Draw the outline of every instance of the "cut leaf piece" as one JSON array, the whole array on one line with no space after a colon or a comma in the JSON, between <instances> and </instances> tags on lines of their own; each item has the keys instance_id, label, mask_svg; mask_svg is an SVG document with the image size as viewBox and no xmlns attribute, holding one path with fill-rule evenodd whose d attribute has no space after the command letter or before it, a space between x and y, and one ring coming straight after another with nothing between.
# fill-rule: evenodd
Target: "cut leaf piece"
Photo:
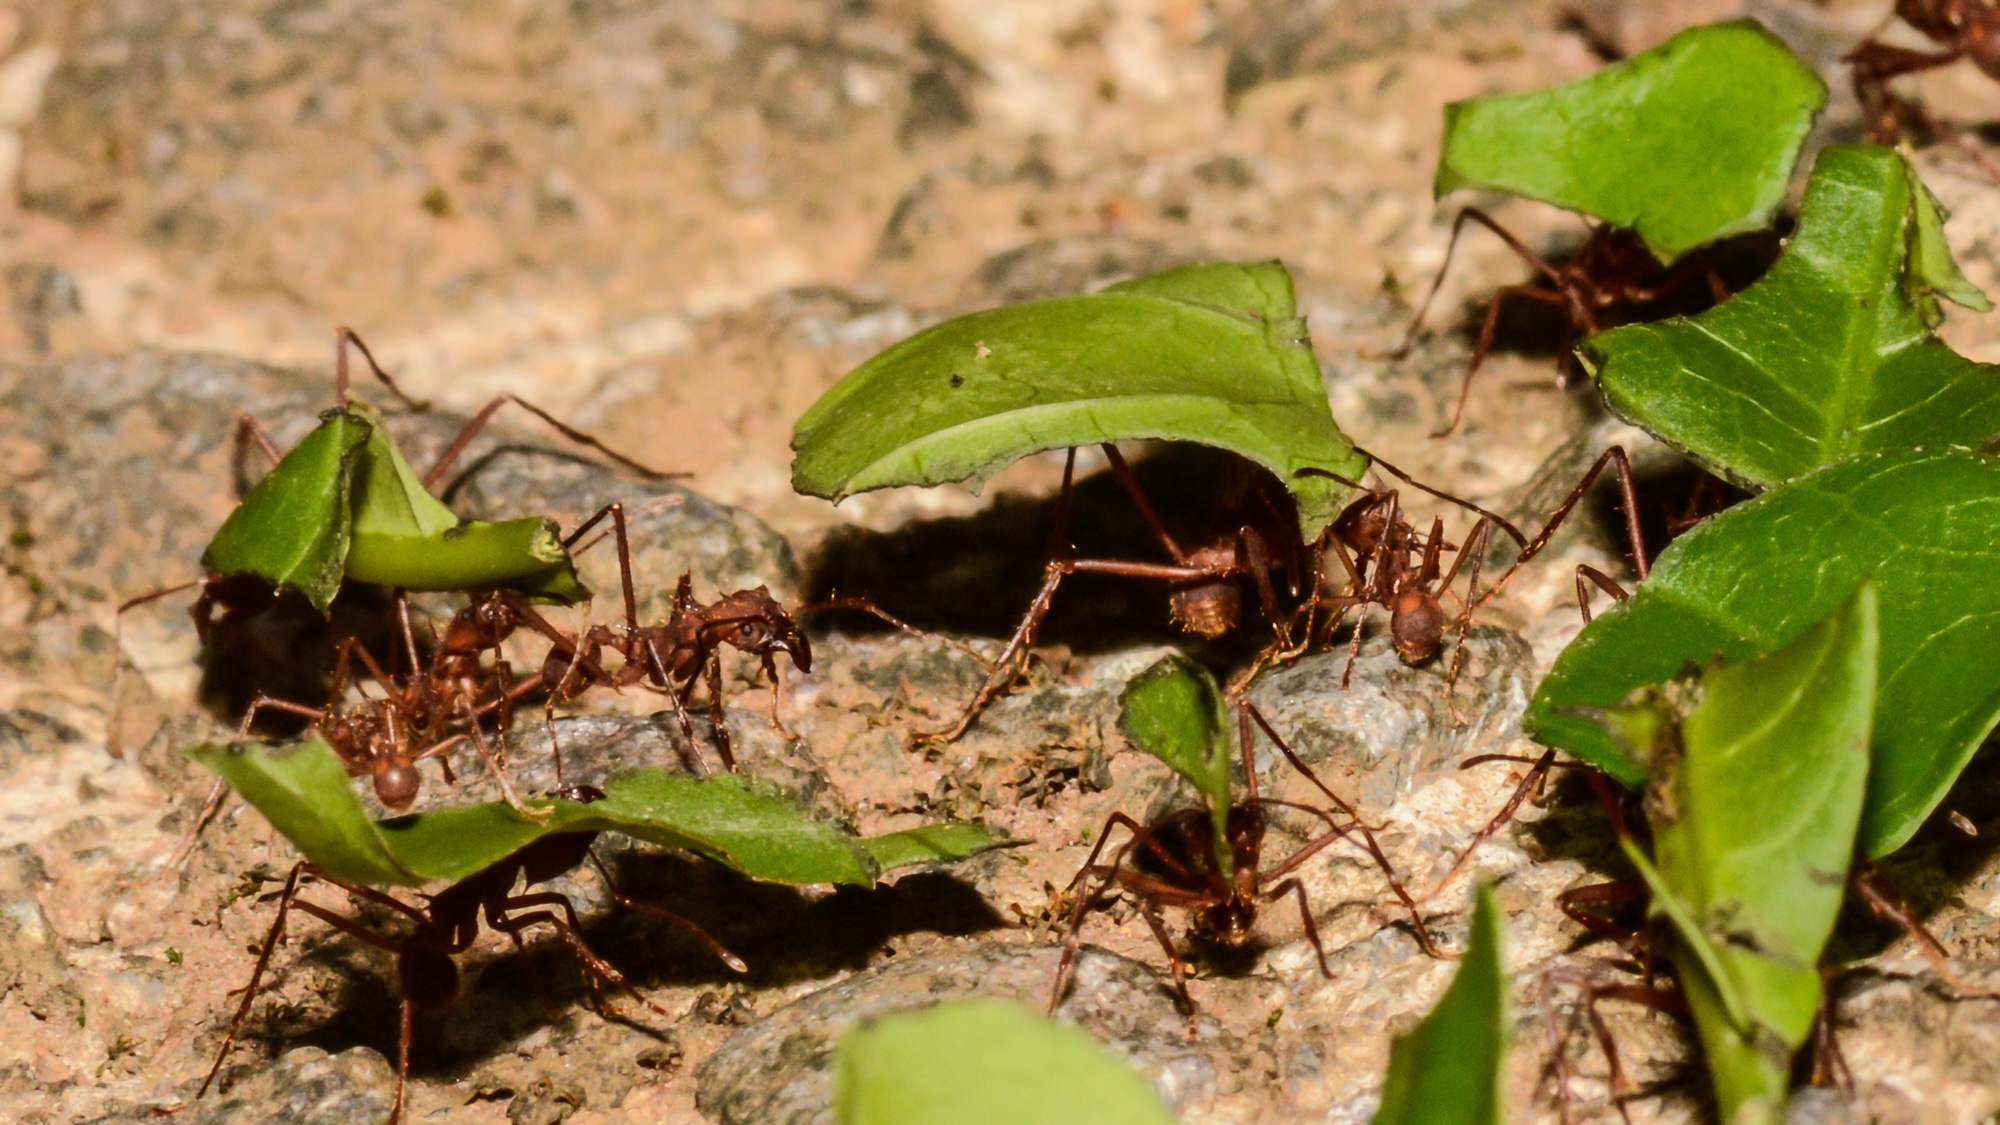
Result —
<instances>
[{"instance_id":1,"label":"cut leaf piece","mask_svg":"<svg viewBox=\"0 0 2000 1125\"><path fill-rule=\"evenodd\" d=\"M1867 855L1882 856L1901 846L1941 800L2000 715L2000 585L1983 579L2000 571L2000 460L1966 451L1860 455L1789 483L1712 518L1669 545L1631 599L1596 618L1563 652L1537 691L1523 722L1533 736L1638 787L1647 773L1589 714L1616 706L1636 689L1658 684L1717 656L1738 662L1786 644L1827 613L1865 577L1874 577L1888 611L1881 619L1878 708L1895 719L1876 725L1860 841Z\"/></svg>"},{"instance_id":2,"label":"cut leaf piece","mask_svg":"<svg viewBox=\"0 0 2000 1125\"><path fill-rule=\"evenodd\" d=\"M1949 295L1970 290L1938 238L1926 243L1921 215L1929 194L1899 153L1880 146L1849 146L1822 151L1808 185L1796 233L1772 270L1753 287L1699 316L1624 327L1594 337L1578 350L1615 412L1725 476L1753 488L1769 487L1856 452L1980 444L2000 431L2000 366L1976 363L1956 354L1930 332L1929 286Z\"/></svg>"},{"instance_id":3,"label":"cut leaf piece","mask_svg":"<svg viewBox=\"0 0 2000 1125\"><path fill-rule=\"evenodd\" d=\"M1189 441L1228 449L1272 471L1297 499L1302 532L1309 541L1334 519L1350 490L1333 478L1298 474L1309 467L1357 480L1368 464L1334 422L1289 275L1280 263L1201 263L1126 282L1093 294L1040 301L963 316L929 328L877 355L841 379L797 421L792 484L801 493L835 499L882 487L984 480L1014 460L1037 451L1135 439Z\"/></svg>"},{"instance_id":4,"label":"cut leaf piece","mask_svg":"<svg viewBox=\"0 0 2000 1125\"><path fill-rule=\"evenodd\" d=\"M1654 911L1671 919L1679 935L1673 956L1713 1073L1723 1122L1777 1121L1786 1100L1793 1056L1810 1033L1821 995L1819 961L1840 910L1865 791L1878 669L1878 595L1866 581L1828 617L1788 645L1753 660L1702 672L1687 710L1651 691L1639 706L1659 713L1670 749L1659 756L1654 783L1660 798L1649 803L1656 852L1652 862L1627 845L1654 893Z\"/></svg>"},{"instance_id":5,"label":"cut leaf piece","mask_svg":"<svg viewBox=\"0 0 2000 1125\"><path fill-rule=\"evenodd\" d=\"M375 821L368 820L333 749L314 739L285 754L257 746L202 746L188 752L225 778L312 862L342 877L378 885L411 885L463 879L547 834L610 831L700 854L753 879L792 885L829 883L871 886L880 867L961 859L996 844L995 836L978 824L941 824L866 841L805 815L786 799L734 774L698 779L656 768L641 769L607 779L604 799L586 804L562 800L535 801L551 810L544 821L529 820L501 801Z\"/></svg>"},{"instance_id":6,"label":"cut leaf piece","mask_svg":"<svg viewBox=\"0 0 2000 1125\"><path fill-rule=\"evenodd\" d=\"M1174 1120L1151 1087L1107 1048L1079 1028L1054 1021L1005 1000L978 998L946 1002L924 1010L891 1014L852 1029L840 1041L834 1065L834 1117L838 1125L1023 1125L1034 1122L1085 1121L1097 1125L1170 1125Z\"/></svg>"},{"instance_id":7,"label":"cut leaf piece","mask_svg":"<svg viewBox=\"0 0 2000 1125\"><path fill-rule=\"evenodd\" d=\"M1780 42L1754 21L1745 20L1692 29L1585 79L1534 93L1485 97L1449 104L1435 190L1439 197L1462 186L1504 191L1568 208L1635 231L1663 264L1715 240L1767 226L1785 192L1804 139L1827 96L1824 84Z\"/></svg>"},{"instance_id":8,"label":"cut leaf piece","mask_svg":"<svg viewBox=\"0 0 2000 1125\"><path fill-rule=\"evenodd\" d=\"M1232 802L1230 769L1232 748L1223 693L1208 670L1177 654L1165 657L1128 682L1120 697L1120 729L1134 745L1167 763L1207 799L1214 828L1217 867L1224 881L1233 877L1233 851L1220 842L1228 840L1228 815Z\"/></svg>"},{"instance_id":9,"label":"cut leaf piece","mask_svg":"<svg viewBox=\"0 0 2000 1125\"><path fill-rule=\"evenodd\" d=\"M317 609L324 613L339 590L351 541L351 484L356 463L373 429L360 417L336 410L322 416L322 423L255 484L220 526L202 556L203 569L221 578L245 574L260 576L276 588L297 590Z\"/></svg>"},{"instance_id":10,"label":"cut leaf piece","mask_svg":"<svg viewBox=\"0 0 2000 1125\"><path fill-rule=\"evenodd\" d=\"M1393 1042L1380 1107L1372 1121L1377 1125L1498 1125L1503 1120L1502 1079L1508 1040L1508 980L1504 972L1501 927L1490 885L1482 885L1476 893L1469 946L1449 987L1432 1011L1416 1027Z\"/></svg>"}]
</instances>

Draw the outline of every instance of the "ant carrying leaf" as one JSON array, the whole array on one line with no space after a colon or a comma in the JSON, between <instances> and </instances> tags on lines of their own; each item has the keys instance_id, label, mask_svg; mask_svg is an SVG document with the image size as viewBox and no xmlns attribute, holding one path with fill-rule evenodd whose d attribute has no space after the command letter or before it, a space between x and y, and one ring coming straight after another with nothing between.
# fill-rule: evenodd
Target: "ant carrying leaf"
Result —
<instances>
[{"instance_id":1,"label":"ant carrying leaf","mask_svg":"<svg viewBox=\"0 0 2000 1125\"><path fill-rule=\"evenodd\" d=\"M1476 222L1495 233L1550 286L1518 285L1502 288L1493 296L1444 436L1459 426L1471 382L1494 342L1503 301L1532 300L1557 307L1567 321L1559 354L1567 364L1570 345L1704 279L1717 303L1727 294L1715 264L1694 252L1728 237L1765 228L1782 202L1793 165L1827 93L1820 79L1767 30L1748 20L1695 28L1584 79L1532 93L1481 97L1446 106L1444 138L1434 188L1439 198L1462 187L1507 192L1582 213L1593 221L1583 247L1561 267L1544 260L1482 211L1467 208L1454 222L1444 261L1397 354L1406 354L1442 281L1466 221Z\"/></svg>"},{"instance_id":2,"label":"ant carrying leaf","mask_svg":"<svg viewBox=\"0 0 2000 1125\"><path fill-rule=\"evenodd\" d=\"M1121 728L1132 742L1163 760L1196 787L1203 803L1143 825L1120 811L1109 816L1086 861L1069 886L1076 896L1052 993L1051 1009L1059 1004L1067 987L1085 919L1113 888L1129 893L1168 958L1179 999L1193 1035L1195 1008L1186 986L1187 969L1160 916L1162 906L1190 911L1192 932L1201 937L1232 948L1249 944L1260 907L1288 897L1295 902L1322 975L1332 976L1303 884L1294 874L1306 861L1340 839L1357 840L1412 916L1415 937L1428 954L1440 956L1415 905L1356 809L1325 786L1249 703L1238 703L1238 732L1245 791L1239 798L1232 793L1229 736L1223 694L1207 671L1177 656L1164 659L1133 679L1121 696ZM1329 809L1260 795L1253 752L1253 724L1328 801ZM1315 819L1323 830L1286 858L1266 867L1262 852L1274 811L1289 810ZM1104 864L1099 862L1117 826L1129 834Z\"/></svg>"},{"instance_id":3,"label":"ant carrying leaf","mask_svg":"<svg viewBox=\"0 0 2000 1125\"><path fill-rule=\"evenodd\" d=\"M440 1011L454 1004L462 990L462 978L453 958L470 950L482 925L515 939L541 926L553 930L581 962L595 994L608 983L657 1016L671 1021L675 1016L644 997L625 976L584 942L576 909L566 894L531 889L578 869L587 857L600 873L616 905L670 922L684 930L733 972L747 974L748 966L688 918L633 900L617 889L609 871L591 850L597 831L546 834L415 905L361 883L344 880L305 860L292 867L251 977L196 1098L207 1093L249 1014L265 972L284 934L290 912L296 909L394 957L400 1000L396 1089L388 1123L398 1123L405 1103L415 1010ZM386 935L353 918L299 897L309 879L344 889L351 898L393 911L414 925L400 937ZM605 799L602 790L575 786L558 794L563 802L584 805Z\"/></svg>"}]
</instances>

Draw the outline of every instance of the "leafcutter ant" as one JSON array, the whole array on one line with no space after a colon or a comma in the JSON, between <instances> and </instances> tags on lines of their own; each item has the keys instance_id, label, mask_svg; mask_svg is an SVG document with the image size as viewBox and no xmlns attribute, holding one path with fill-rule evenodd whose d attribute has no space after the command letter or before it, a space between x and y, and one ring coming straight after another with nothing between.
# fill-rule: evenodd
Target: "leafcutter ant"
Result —
<instances>
[{"instance_id":1,"label":"leafcutter ant","mask_svg":"<svg viewBox=\"0 0 2000 1125\"><path fill-rule=\"evenodd\" d=\"M1288 493L1259 469L1244 466L1253 474L1238 527L1190 551L1168 531L1118 450L1107 443L1102 449L1120 483L1172 561L1164 563L1070 557L1069 512L1074 480L1075 449L1069 451L1043 583L978 690L951 725L913 734L913 741L951 741L961 736L983 710L1018 678L1058 588L1071 574L1094 573L1167 582L1170 616L1183 630L1212 639L1237 628L1242 616L1241 582L1248 578L1275 636L1272 642L1233 683L1238 687L1266 663L1300 653L1309 634L1294 634L1299 608L1309 610L1322 573L1322 548L1327 535L1354 537L1356 544L1373 524L1361 513L1367 498L1348 507L1354 518L1336 524L1310 545L1299 536L1296 511ZM1513 531L1506 520L1464 500L1412 480L1400 470L1368 454L1376 464L1419 489L1464 507ZM1288 606L1304 596L1304 607Z\"/></svg>"},{"instance_id":2,"label":"leafcutter ant","mask_svg":"<svg viewBox=\"0 0 2000 1125\"><path fill-rule=\"evenodd\" d=\"M608 516L611 520L619 559L624 618L622 625L596 625L576 637L555 627L517 596L508 596L513 614L553 642L538 674L511 690L516 697L532 687L545 691L550 717L555 706L594 686L641 686L669 697L690 747L696 741L687 705L697 681L706 681L717 750L727 769L736 769L724 715L720 654L725 644L757 658L771 688L770 720L782 735L793 738L778 716L780 678L774 654L784 652L801 672L811 671L811 644L792 617L764 586L732 592L705 606L693 597L691 575L681 575L669 618L659 624L642 626L638 620L623 506L613 503L580 525L571 537L573 541ZM608 650L623 658L616 670L607 669L602 657Z\"/></svg>"},{"instance_id":3,"label":"leafcutter ant","mask_svg":"<svg viewBox=\"0 0 2000 1125\"><path fill-rule=\"evenodd\" d=\"M1541 257L1482 210L1466 207L1454 220L1443 263L1400 344L1390 355L1398 360L1410 352L1431 304L1439 292L1466 222L1475 222L1495 234L1549 286L1532 283L1501 286L1488 301L1485 316L1448 422L1431 436L1446 437L1460 425L1473 380L1493 346L1504 305L1511 300L1533 301L1557 309L1566 320L1558 350L1558 386L1567 386L1571 375L1570 346L1577 340L1633 318L1639 308L1673 296L1705 277L1713 302L1720 303L1730 292L1723 278L1706 256L1696 255L1667 270L1633 232L1605 224L1591 224L1587 238L1572 256L1558 266Z\"/></svg>"},{"instance_id":4,"label":"leafcutter ant","mask_svg":"<svg viewBox=\"0 0 2000 1125\"><path fill-rule=\"evenodd\" d=\"M398 1122L405 1100L415 1010L437 1011L449 1007L460 995L462 982L454 957L470 949L482 924L516 939L534 926L549 925L579 959L595 991L607 982L656 1015L673 1017L641 995L619 971L585 944L573 903L560 892L527 890L573 871L588 858L604 878L613 901L626 908L660 918L681 927L734 972L745 973L748 967L692 921L660 908L636 902L617 890L609 873L591 850L597 832L546 835L485 869L442 890L419 907L372 888L339 879L304 861L293 867L245 991L197 1097L212 1085L254 1002L263 975L281 939L290 911L295 907L346 934L394 956L401 995L396 1088L389 1123ZM392 937L374 931L355 919L298 897L308 878L343 888L349 895L401 914L415 924L403 937ZM588 803L603 798L601 790L574 786L558 794L564 799Z\"/></svg>"},{"instance_id":5,"label":"leafcutter ant","mask_svg":"<svg viewBox=\"0 0 2000 1125\"><path fill-rule=\"evenodd\" d=\"M1162 906L1190 911L1190 930L1196 936L1231 948L1248 945L1260 906L1290 897L1296 904L1323 976L1332 976L1303 884L1294 873L1308 860L1339 839L1355 839L1384 874L1392 892L1410 912L1416 938L1427 954L1442 956L1432 942L1422 918L1375 839L1352 805L1338 797L1302 762L1253 705L1238 702L1239 734L1245 793L1226 810L1222 839L1216 839L1214 810L1206 805L1181 810L1144 825L1119 811L1108 817L1085 863L1069 885L1075 900L1051 997L1051 1011L1061 1001L1070 978L1085 918L1114 887L1131 895L1169 962L1181 1006L1194 1035L1195 1008L1186 985L1187 969L1160 916ZM1253 752L1252 723L1345 819L1327 809L1259 795ZM1273 810L1288 809L1317 819L1324 829L1282 861L1265 866L1262 853ZM1130 834L1104 864L1100 862L1116 826Z\"/></svg>"},{"instance_id":6,"label":"leafcutter ant","mask_svg":"<svg viewBox=\"0 0 2000 1125\"><path fill-rule=\"evenodd\" d=\"M334 407L293 450L281 456L252 415L239 416L235 443L238 460L254 442L274 463L215 533L203 555L203 578L128 599L117 611L120 623L128 609L197 586L201 592L189 611L205 650L218 628L232 631L285 596L300 597L323 617L346 580L420 591L513 589L533 598L568 603L589 597L553 524L539 515L497 523L461 519L431 493L501 406L512 402L554 426L564 436L648 477L662 476L513 395L500 395L475 414L420 478L385 432L381 414L349 397L348 346L360 351L374 376L411 410L428 408L404 394L351 329L337 332ZM112 689L114 709L124 668L119 660Z\"/></svg>"},{"instance_id":7,"label":"leafcutter ant","mask_svg":"<svg viewBox=\"0 0 2000 1125\"><path fill-rule=\"evenodd\" d=\"M1967 58L1989 78L2000 79L2000 9L1989 0L1896 0L1894 16L1939 45L1943 50L1928 52L1888 45L1871 35L1843 57L1873 142L1897 144L1909 125L1944 138L1969 156L1990 179L2000 182L2000 167L1978 150L1957 130L1942 126L1918 101L1892 92L1889 81L1902 76L1940 68Z\"/></svg>"}]
</instances>

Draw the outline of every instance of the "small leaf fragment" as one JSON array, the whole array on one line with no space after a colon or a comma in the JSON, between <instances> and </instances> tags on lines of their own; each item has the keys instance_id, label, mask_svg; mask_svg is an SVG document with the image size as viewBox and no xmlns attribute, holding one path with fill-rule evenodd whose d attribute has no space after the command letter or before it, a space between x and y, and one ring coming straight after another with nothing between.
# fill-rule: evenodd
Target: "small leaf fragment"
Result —
<instances>
[{"instance_id":1,"label":"small leaf fragment","mask_svg":"<svg viewBox=\"0 0 2000 1125\"><path fill-rule=\"evenodd\" d=\"M1336 479L1299 472L1311 468L1357 480L1368 464L1334 422L1287 271L1274 263L1199 263L1084 294L973 313L933 326L879 354L845 376L797 421L793 441L795 490L832 499L877 488L985 479L1016 459L1043 450L1138 439L1189 441L1230 450L1268 469L1292 491L1307 540L1333 520L1350 490Z\"/></svg>"},{"instance_id":2,"label":"small leaf fragment","mask_svg":"<svg viewBox=\"0 0 2000 1125\"><path fill-rule=\"evenodd\" d=\"M2000 367L1964 359L1933 334L1926 310L1930 288L1969 297L1940 239L1927 251L1919 212L1929 195L1900 153L1880 146L1847 146L1823 150L1809 180L1797 230L1777 264L1753 287L1699 316L1620 328L1594 337L1578 350L1614 411L1721 474L1754 488L1769 487L1855 452L1981 444L2000 431Z\"/></svg>"},{"instance_id":3,"label":"small leaf fragment","mask_svg":"<svg viewBox=\"0 0 2000 1125\"><path fill-rule=\"evenodd\" d=\"M1792 1057L1810 1034L1822 988L1817 965L1840 910L1866 788L1877 681L1879 598L1873 582L1865 582L1827 617L1788 644L1758 658L1700 673L1700 699L1682 716L1662 715L1678 728L1677 750L1654 765L1656 800L1649 802L1655 854L1650 864L1629 842L1627 850L1654 891L1654 911L1671 919L1677 932L1674 959L1713 1072L1724 1122L1777 1121L1787 1096Z\"/></svg>"},{"instance_id":4,"label":"small leaf fragment","mask_svg":"<svg viewBox=\"0 0 2000 1125\"><path fill-rule=\"evenodd\" d=\"M329 411L312 432L254 485L218 529L201 558L204 568L217 577L254 574L278 588L299 590L317 610L325 612L338 591L351 539L350 486L353 469L373 432L366 422L342 411Z\"/></svg>"},{"instance_id":5,"label":"small leaf fragment","mask_svg":"<svg viewBox=\"0 0 2000 1125\"><path fill-rule=\"evenodd\" d=\"M1136 746L1165 762L1207 799L1213 823L1218 870L1225 880L1233 876L1233 853L1220 843L1228 838L1227 819L1232 800L1230 768L1232 759L1227 710L1221 690L1208 670L1175 653L1161 659L1128 682L1120 697L1120 730Z\"/></svg>"},{"instance_id":6,"label":"small leaf fragment","mask_svg":"<svg viewBox=\"0 0 2000 1125\"><path fill-rule=\"evenodd\" d=\"M1859 843L1874 858L1897 850L1935 808L2000 717L2000 585L1978 577L2000 572L2000 460L1963 449L1922 453L1864 453L1785 484L1706 521L1669 545L1631 599L1597 617L1560 655L1531 702L1523 724L1532 736L1637 787L1648 775L1586 711L1616 706L1634 691L1719 656L1736 663L1787 644L1828 613L1863 579L1872 576L1889 611L1881 615L1878 708L1896 719L1875 725Z\"/></svg>"},{"instance_id":7,"label":"small leaf fragment","mask_svg":"<svg viewBox=\"0 0 2000 1125\"><path fill-rule=\"evenodd\" d=\"M1170 1125L1174 1120L1151 1087L1091 1034L999 999L973 998L887 1015L854 1028L841 1039L834 1062L834 1118L838 1125L1024 1125L1031 1122L1086 1121L1096 1125Z\"/></svg>"},{"instance_id":8,"label":"small leaf fragment","mask_svg":"<svg viewBox=\"0 0 2000 1125\"><path fill-rule=\"evenodd\" d=\"M1810 125L1826 101L1826 86L1776 38L1752 20L1689 29L1660 45L1575 82L1532 93L1475 98L1446 106L1444 141L1434 187L1439 197L1463 186L1505 191L1577 211L1635 231L1663 264L1714 240L1765 227L1781 201Z\"/></svg>"},{"instance_id":9,"label":"small leaf fragment","mask_svg":"<svg viewBox=\"0 0 2000 1125\"><path fill-rule=\"evenodd\" d=\"M1498 1125L1503 1120L1502 1081L1508 1042L1508 980L1504 972L1501 927L1490 884L1476 891L1469 946L1449 987L1430 1013L1414 1028L1393 1042L1380 1107L1373 1119L1374 1125Z\"/></svg>"}]
</instances>

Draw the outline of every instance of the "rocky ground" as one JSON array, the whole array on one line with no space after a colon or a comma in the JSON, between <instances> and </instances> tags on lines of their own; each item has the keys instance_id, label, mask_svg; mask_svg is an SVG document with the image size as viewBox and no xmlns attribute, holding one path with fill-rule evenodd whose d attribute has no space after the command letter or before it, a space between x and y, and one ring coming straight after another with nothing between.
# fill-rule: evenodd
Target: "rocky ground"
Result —
<instances>
[{"instance_id":1,"label":"rocky ground","mask_svg":"<svg viewBox=\"0 0 2000 1125\"><path fill-rule=\"evenodd\" d=\"M1365 446L1487 505L1537 520L1606 442L1639 440L1551 384L1550 339L1517 332L1483 377L1460 435L1429 440L1467 356L1465 302L1524 273L1499 245L1469 240L1445 289L1439 328L1405 359L1384 358L1443 253L1450 214L1427 194L1444 101L1565 79L1695 21L1746 13L1763 17L1836 85L1819 141L1856 135L1836 56L1886 15L1887 3L1274 0L948 0L357 4L223 0L174 5L52 0L0 11L0 252L11 313L0 329L0 919L0 1119L367 1120L387 1111L397 1035L387 958L321 927L303 926L274 957L275 976L214 1091L196 1100L292 857L254 814L233 803L180 870L162 867L208 783L177 749L206 735L242 684L203 669L178 599L112 621L121 598L185 578L233 496L229 428L250 409L287 445L327 402L331 328L351 323L417 392L466 413L502 390L530 396L686 482L647 483L547 448L525 425L475 451L452 499L464 513L542 511L567 524L617 497L636 510L638 588L656 612L684 569L704 595L764 582L788 602L838 585L989 650L1033 585L1060 462L1030 458L986 489L875 493L834 507L788 490L790 421L853 362L935 318L1205 257L1283 257L1297 275L1338 418ZM617 1003L607 1016L560 949L482 942L458 1007L415 1025L413 1119L825 1121L828 1052L843 1027L874 1012L974 990L1045 999L1065 885L1111 811L1163 812L1178 798L1172 776L1116 733L1117 691L1175 638L1146 592L1078 582L1061 603L1034 679L941 754L906 751L904 733L947 716L978 680L977 662L943 643L818 625L814 673L789 675L781 710L801 742L771 732L745 666L733 670L731 720L747 768L871 833L944 816L985 819L1021 845L863 893L774 891L669 854L620 850L612 866L629 892L693 917L753 965L739 980L673 929L607 908L595 876L568 880L599 947L672 1019ZM1303 872L1334 975L1322 978L1289 906L1268 912L1251 956L1203 961L1196 1039L1173 1010L1159 950L1134 910L1095 916L1068 1015L1120 1047L1190 1122L1366 1119L1393 1034L1425 1011L1447 978L1361 855L1341 845ZM1477 630L1454 721L1439 668L1405 669L1372 637L1345 692L1334 653L1270 674L1251 694L1304 757L1383 824L1389 858L1425 893L1513 784L1506 768L1456 769L1469 754L1528 751L1516 722L1536 674L1576 629L1564 578L1575 560L1616 569L1601 527L1582 527ZM1894 932L1849 918L1838 1015L1855 1091L1800 1103L1810 1120L1983 1121L2000 1111L2000 1004L1955 996ZM1553 1118L1549 1033L1577 1025L1579 991L1561 976L1606 957L1552 908L1555 893L1620 874L1603 820L1582 792L1566 785L1480 855L1506 909L1519 1024L1511 1083L1517 1118ZM1982 759L1950 800L1983 835L1927 831L1889 870L1975 977L2000 965L1999 775ZM1690 1120L1705 1102L1685 1034L1669 1017L1607 1004L1640 1120ZM1940 148L1922 162L1970 278L2000 283L2000 204L1962 157ZM607 696L562 736L582 772L683 760L676 726ZM1918 83L1931 105L1962 121L2000 118L2000 86L1961 66ZM1608 1116L1605 1057L1581 1035L1568 1041L1576 1109ZM1112 490L1083 488L1080 519L1110 547L1142 551ZM1198 494L1213 464L1169 450L1140 466L1161 495ZM1574 219L1516 203L1501 218L1550 250L1576 241ZM1466 877L1426 897L1425 922L1447 946L1462 940ZM1969 355L2000 360L2000 320L1956 314L1947 335ZM413 450L437 449L453 422L408 416L395 425ZM511 749L527 786L547 785L545 752L525 735ZM430 801L491 796L473 761L457 791L431 783ZM1663 496L1679 476L1672 454L1640 458ZM616 588L603 551L585 558L593 586ZM1264 750L1268 785L1300 784Z\"/></svg>"}]
</instances>

